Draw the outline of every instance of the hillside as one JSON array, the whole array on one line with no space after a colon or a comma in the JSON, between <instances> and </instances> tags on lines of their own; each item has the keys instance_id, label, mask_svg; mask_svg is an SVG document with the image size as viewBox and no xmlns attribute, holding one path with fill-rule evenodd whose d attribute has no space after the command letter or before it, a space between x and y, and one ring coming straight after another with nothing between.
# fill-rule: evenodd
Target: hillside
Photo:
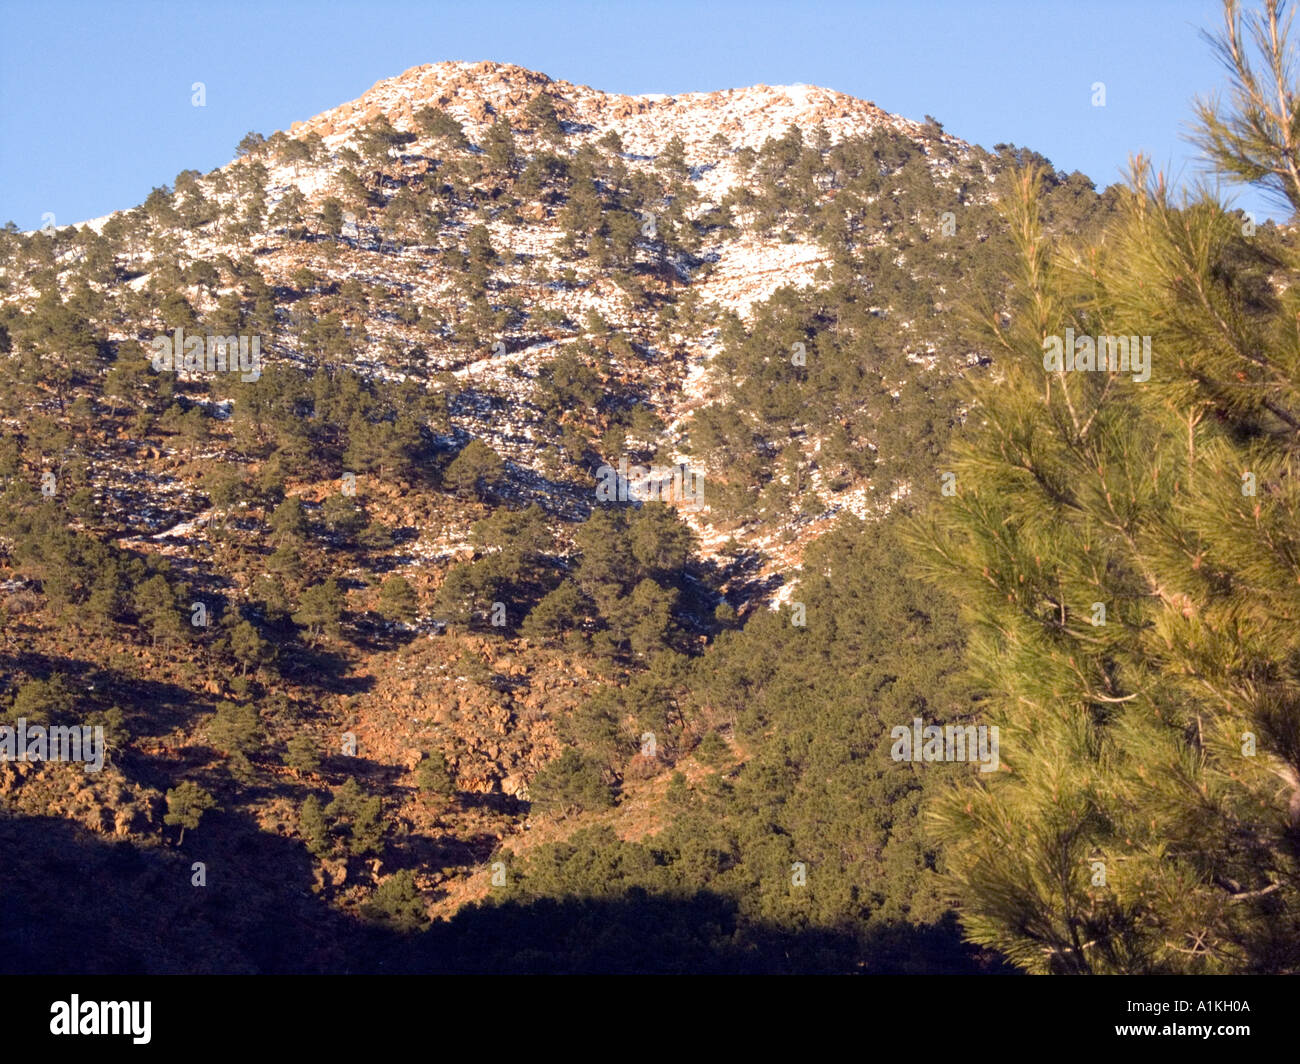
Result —
<instances>
[{"instance_id":1,"label":"hillside","mask_svg":"<svg viewBox=\"0 0 1300 1064\"><path fill-rule=\"evenodd\" d=\"M921 705L936 719L965 719L975 697L957 676L956 603L907 577L894 516L940 491L939 455L966 416L961 384L990 373L991 350L964 327L964 307L1006 304L1013 246L997 209L1009 174L1044 159L1008 144L985 150L838 92L807 85L620 97L501 63L436 63L379 83L356 100L267 136L249 133L231 162L207 174L186 170L134 208L56 231L0 231L0 712L9 720L98 723L110 738L109 764L97 775L70 764L0 764L0 830L17 839L46 817L59 822L30 865L0 873L6 899L35 918L73 887L79 859L127 869L102 902L142 970L358 970L375 934L398 966L427 967L452 934L428 919L474 928L525 967L595 966L602 953L556 960L574 941L552 921L609 928L620 944L643 904L676 910L700 967L770 971L803 956L817 970L967 970L1000 962L961 945L916 816L921 796L953 767L922 776L880 754L889 727ZM1044 218L1053 232L1092 233L1114 205L1082 176L1048 172ZM259 912L282 915L315 950L259 948ZM645 502L610 472L641 468L671 487ZM159 349L203 337L200 362L156 370ZM111 971L116 930L100 948L49 966ZM509 942L521 906L545 909L534 946ZM243 362L219 368L209 336L243 341ZM222 944L204 957L177 943L172 924ZM160 916L142 933L137 901L157 894ZM188 885L193 861L205 862L208 893ZM812 869L807 890L790 878L796 863Z\"/></svg>"}]
</instances>

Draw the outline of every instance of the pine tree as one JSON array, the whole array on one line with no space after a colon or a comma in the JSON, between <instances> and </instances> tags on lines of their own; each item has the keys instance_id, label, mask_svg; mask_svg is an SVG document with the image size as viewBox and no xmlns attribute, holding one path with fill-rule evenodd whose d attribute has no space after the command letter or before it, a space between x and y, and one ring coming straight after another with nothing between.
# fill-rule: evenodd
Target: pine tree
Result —
<instances>
[{"instance_id":1,"label":"pine tree","mask_svg":"<svg viewBox=\"0 0 1300 1064\"><path fill-rule=\"evenodd\" d=\"M408 869L402 869L382 882L376 890L372 898L362 909L368 917L397 931L408 933L416 931L427 925L429 921L428 912L418 890L413 872Z\"/></svg>"},{"instance_id":2,"label":"pine tree","mask_svg":"<svg viewBox=\"0 0 1300 1064\"><path fill-rule=\"evenodd\" d=\"M319 770L321 763L321 755L316 741L304 732L291 737L286 746L285 764L299 774L313 773Z\"/></svg>"},{"instance_id":3,"label":"pine tree","mask_svg":"<svg viewBox=\"0 0 1300 1064\"><path fill-rule=\"evenodd\" d=\"M340 235L343 224L343 206L337 198L330 196L322 202L319 215L321 229L327 236L336 237Z\"/></svg>"},{"instance_id":4,"label":"pine tree","mask_svg":"<svg viewBox=\"0 0 1300 1064\"><path fill-rule=\"evenodd\" d=\"M61 675L55 674L47 680L35 679L26 682L18 689L9 716L13 719L23 718L31 725L44 725L51 722L58 724L66 721L75 704L75 696Z\"/></svg>"},{"instance_id":5,"label":"pine tree","mask_svg":"<svg viewBox=\"0 0 1300 1064\"><path fill-rule=\"evenodd\" d=\"M1224 175L1240 182L1257 184L1293 210L1300 210L1300 174L1296 160L1300 157L1300 133L1296 119L1298 108L1295 86L1287 80L1295 54L1289 43L1290 17L1280 0L1266 0L1264 12L1243 17L1236 3L1225 3L1224 31L1218 38L1204 34L1230 76L1230 102L1226 107L1217 100L1198 100L1195 105L1198 118L1197 142ZM1252 56L1252 44L1259 53L1258 59Z\"/></svg>"},{"instance_id":6,"label":"pine tree","mask_svg":"<svg viewBox=\"0 0 1300 1064\"><path fill-rule=\"evenodd\" d=\"M215 797L195 783L187 779L165 793L167 812L164 817L164 823L169 826L179 826L181 830L177 845L183 845L185 831L197 829L205 811L217 807Z\"/></svg>"},{"instance_id":7,"label":"pine tree","mask_svg":"<svg viewBox=\"0 0 1300 1064\"><path fill-rule=\"evenodd\" d=\"M607 808L614 804L614 799L598 765L572 748L566 748L562 755L542 768L534 779L529 789L537 805L564 815L571 811Z\"/></svg>"},{"instance_id":8,"label":"pine tree","mask_svg":"<svg viewBox=\"0 0 1300 1064\"><path fill-rule=\"evenodd\" d=\"M152 641L155 645L160 638L165 642L177 640L185 633L176 593L161 574L156 574L140 585L134 593L134 607L141 620L149 629Z\"/></svg>"},{"instance_id":9,"label":"pine tree","mask_svg":"<svg viewBox=\"0 0 1300 1064\"><path fill-rule=\"evenodd\" d=\"M429 138L440 141L450 147L460 149L467 148L469 144L461 124L439 109L426 106L415 113L414 118L419 129Z\"/></svg>"},{"instance_id":10,"label":"pine tree","mask_svg":"<svg viewBox=\"0 0 1300 1064\"><path fill-rule=\"evenodd\" d=\"M367 796L355 779L350 777L335 792L334 798L324 810L325 816L334 822L343 835L348 853L353 856L380 855L384 848L384 825L382 819L382 804L379 796Z\"/></svg>"},{"instance_id":11,"label":"pine tree","mask_svg":"<svg viewBox=\"0 0 1300 1064\"><path fill-rule=\"evenodd\" d=\"M273 660L275 655L275 648L266 640L262 638L251 622L244 620L234 627L230 635L230 649L232 656L241 664L241 675L246 675L250 667L256 668Z\"/></svg>"},{"instance_id":12,"label":"pine tree","mask_svg":"<svg viewBox=\"0 0 1300 1064\"><path fill-rule=\"evenodd\" d=\"M363 156L372 166L381 171L391 159L390 153L393 148L398 146L403 142L404 136L397 132L385 116L380 115L361 131L359 138L359 147Z\"/></svg>"},{"instance_id":13,"label":"pine tree","mask_svg":"<svg viewBox=\"0 0 1300 1064\"><path fill-rule=\"evenodd\" d=\"M257 157L265 151L266 139L262 134L255 132L248 132L241 140L237 146L236 153L238 157Z\"/></svg>"},{"instance_id":14,"label":"pine tree","mask_svg":"<svg viewBox=\"0 0 1300 1064\"><path fill-rule=\"evenodd\" d=\"M576 629L587 612L581 593L571 581L566 580L542 598L530 611L521 626L521 634L528 638L544 642Z\"/></svg>"},{"instance_id":15,"label":"pine tree","mask_svg":"<svg viewBox=\"0 0 1300 1064\"><path fill-rule=\"evenodd\" d=\"M512 177L518 161L518 154L511 126L505 116L501 114L488 130L484 141L487 163L492 172L503 177Z\"/></svg>"},{"instance_id":16,"label":"pine tree","mask_svg":"<svg viewBox=\"0 0 1300 1064\"><path fill-rule=\"evenodd\" d=\"M337 638L340 630L340 621L344 602L342 593L337 583L332 577L325 581L312 586L302 593L299 604L299 609L291 615L295 623L308 629L313 642L317 641L322 633Z\"/></svg>"},{"instance_id":17,"label":"pine tree","mask_svg":"<svg viewBox=\"0 0 1300 1064\"><path fill-rule=\"evenodd\" d=\"M366 525L365 512L356 503L352 497L341 494L330 494L322 505L321 512L322 519L329 530L347 538L354 536Z\"/></svg>"},{"instance_id":18,"label":"pine tree","mask_svg":"<svg viewBox=\"0 0 1300 1064\"><path fill-rule=\"evenodd\" d=\"M418 611L418 599L414 590L406 579L399 575L393 575L384 580L380 587L378 611L387 620L406 622L413 620Z\"/></svg>"},{"instance_id":19,"label":"pine tree","mask_svg":"<svg viewBox=\"0 0 1300 1064\"><path fill-rule=\"evenodd\" d=\"M332 848L329 826L327 822L319 799L313 794L305 799L299 811L299 831L309 852L318 858L326 856Z\"/></svg>"},{"instance_id":20,"label":"pine tree","mask_svg":"<svg viewBox=\"0 0 1300 1064\"><path fill-rule=\"evenodd\" d=\"M262 735L260 719L255 707L249 703L242 705L223 700L218 705L214 716L208 726L207 733L209 739L216 748L228 754L245 756L259 745Z\"/></svg>"},{"instance_id":21,"label":"pine tree","mask_svg":"<svg viewBox=\"0 0 1300 1064\"><path fill-rule=\"evenodd\" d=\"M1300 254L1268 242L1203 194L1179 207L1140 160L1105 239L1073 247L1048 239L1041 223L1038 172L1024 170L1005 202L1022 261L1010 321L991 315L986 336L996 355L997 379L973 387L969 423L977 427L950 459L956 492L939 498L919 539L929 576L959 597L972 630L971 671L985 693L982 722L1000 728L1000 772L973 775L934 806L933 823L969 936L1032 972L1294 972L1300 965L1300 526L1300 342L1295 331ZM1070 371L1054 355L1119 352L1107 337L1125 337L1131 350L1150 336L1150 373ZM1300 204L1296 149L1287 133L1261 150L1270 174L1289 173L1288 199ZM1259 153L1231 157L1237 146L1212 131L1213 158L1231 172L1261 177ZM1287 95L1289 130L1300 114Z\"/></svg>"},{"instance_id":22,"label":"pine tree","mask_svg":"<svg viewBox=\"0 0 1300 1064\"><path fill-rule=\"evenodd\" d=\"M294 539L303 535L306 530L306 521L301 502L297 497L288 497L283 500L272 513L269 522L271 529L281 541Z\"/></svg>"},{"instance_id":23,"label":"pine tree","mask_svg":"<svg viewBox=\"0 0 1300 1064\"><path fill-rule=\"evenodd\" d=\"M420 762L417 771L417 780L421 791L443 797L450 797L456 793L456 784L445 757L440 751L434 751L425 759Z\"/></svg>"},{"instance_id":24,"label":"pine tree","mask_svg":"<svg viewBox=\"0 0 1300 1064\"><path fill-rule=\"evenodd\" d=\"M269 216L268 223L274 228L282 228L290 238L299 239L305 235L306 229L303 220L306 203L305 198L297 186L291 186L289 190L283 195Z\"/></svg>"},{"instance_id":25,"label":"pine tree","mask_svg":"<svg viewBox=\"0 0 1300 1064\"><path fill-rule=\"evenodd\" d=\"M465 446L443 473L443 485L455 492L483 496L492 492L504 473L504 464L500 458L489 446L478 439L473 439Z\"/></svg>"},{"instance_id":26,"label":"pine tree","mask_svg":"<svg viewBox=\"0 0 1300 1064\"><path fill-rule=\"evenodd\" d=\"M557 143L563 139L563 130L559 120L553 99L545 93L540 93L529 102L524 111L531 123L535 132L552 143Z\"/></svg>"}]
</instances>

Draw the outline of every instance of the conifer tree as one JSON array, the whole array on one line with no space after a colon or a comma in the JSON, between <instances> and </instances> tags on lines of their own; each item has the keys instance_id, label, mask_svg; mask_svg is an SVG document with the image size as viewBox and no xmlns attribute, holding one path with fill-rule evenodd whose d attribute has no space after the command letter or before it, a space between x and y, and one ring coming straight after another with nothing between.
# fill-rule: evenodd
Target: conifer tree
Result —
<instances>
[{"instance_id":1,"label":"conifer tree","mask_svg":"<svg viewBox=\"0 0 1300 1064\"><path fill-rule=\"evenodd\" d=\"M258 714L254 706L247 704L242 705L222 700L218 705L215 713L208 726L208 738L216 748L227 753L246 755L257 747L263 735Z\"/></svg>"},{"instance_id":2,"label":"conifer tree","mask_svg":"<svg viewBox=\"0 0 1300 1064\"><path fill-rule=\"evenodd\" d=\"M300 599L299 609L291 615L295 623L308 629L313 642L317 641L322 633L337 638L340 631L340 620L344 603L342 592L334 578L328 578L323 582L316 584L304 591Z\"/></svg>"},{"instance_id":3,"label":"conifer tree","mask_svg":"<svg viewBox=\"0 0 1300 1064\"><path fill-rule=\"evenodd\" d=\"M478 439L470 441L444 471L443 482L446 487L459 493L475 493L481 496L490 493L503 474L504 464L491 448Z\"/></svg>"},{"instance_id":4,"label":"conifer tree","mask_svg":"<svg viewBox=\"0 0 1300 1064\"><path fill-rule=\"evenodd\" d=\"M1000 728L1000 772L973 775L934 804L932 819L969 938L1038 973L1293 972L1300 968L1300 526L1300 343L1295 330L1300 255L1231 215L1205 192L1179 205L1140 159L1104 238L1072 247L1048 239L1040 219L1039 172L1022 170L1005 206L1021 259L1010 319L988 316L986 338L995 355L996 377L972 387L968 435L947 464L956 493L937 498L918 537L927 574L961 599L972 633L968 651L972 675L984 692L982 723ZM1291 203L1300 203L1297 153L1288 133L1244 147L1217 131L1234 128L1232 118L1206 134L1219 168L1258 179L1281 174ZM1085 368L1121 351L1124 337L1131 363L1120 372ZM1149 378L1131 359L1150 337ZM1300 114L1288 94L1284 125L1294 130Z\"/></svg>"},{"instance_id":5,"label":"conifer tree","mask_svg":"<svg viewBox=\"0 0 1300 1064\"><path fill-rule=\"evenodd\" d=\"M573 810L608 808L614 804L614 800L598 766L572 748L566 748L560 757L544 766L534 779L529 790L538 806L563 815Z\"/></svg>"},{"instance_id":6,"label":"conifer tree","mask_svg":"<svg viewBox=\"0 0 1300 1064\"><path fill-rule=\"evenodd\" d=\"M268 641L262 638L255 627L246 619L234 626L230 634L230 649L232 656L241 664L241 675L246 675L249 667L258 668L274 659L275 649Z\"/></svg>"},{"instance_id":7,"label":"conifer tree","mask_svg":"<svg viewBox=\"0 0 1300 1064\"><path fill-rule=\"evenodd\" d=\"M526 115L539 135L554 143L563 140L563 130L559 120L553 99L545 93L540 93L530 101L525 110Z\"/></svg>"},{"instance_id":8,"label":"conifer tree","mask_svg":"<svg viewBox=\"0 0 1300 1064\"><path fill-rule=\"evenodd\" d=\"M300 733L289 740L286 746L285 764L299 774L314 773L320 769L322 759L317 743L310 735ZM304 837L308 837L307 833L304 829ZM319 803L316 811L319 815ZM304 805L304 815L306 810Z\"/></svg>"},{"instance_id":9,"label":"conifer tree","mask_svg":"<svg viewBox=\"0 0 1300 1064\"><path fill-rule=\"evenodd\" d=\"M241 140L237 146L236 151L237 156L241 158L250 156L255 158L265 150L266 138L260 133L250 131Z\"/></svg>"},{"instance_id":10,"label":"conifer tree","mask_svg":"<svg viewBox=\"0 0 1300 1064\"><path fill-rule=\"evenodd\" d=\"M305 206L305 198L297 186L292 186L280 200L268 219L270 225L275 228L283 228L290 237L301 238L305 233L305 227L303 223L303 214Z\"/></svg>"},{"instance_id":11,"label":"conifer tree","mask_svg":"<svg viewBox=\"0 0 1300 1064\"><path fill-rule=\"evenodd\" d=\"M300 537L306 532L306 521L301 502L297 497L287 497L273 511L269 523L272 530L281 541Z\"/></svg>"},{"instance_id":12,"label":"conifer tree","mask_svg":"<svg viewBox=\"0 0 1300 1064\"><path fill-rule=\"evenodd\" d=\"M504 177L512 176L518 162L518 154L512 130L508 120L502 114L486 132L484 144L488 165L494 174Z\"/></svg>"},{"instance_id":13,"label":"conifer tree","mask_svg":"<svg viewBox=\"0 0 1300 1064\"><path fill-rule=\"evenodd\" d=\"M299 831L309 852L319 858L326 856L330 851L332 842L328 825L320 801L313 793L304 800L299 813Z\"/></svg>"},{"instance_id":14,"label":"conifer tree","mask_svg":"<svg viewBox=\"0 0 1300 1064\"><path fill-rule=\"evenodd\" d=\"M372 899L363 908L363 912L369 917L397 931L407 933L416 931L428 924L427 910L418 890L413 872L409 869L402 869L382 882L375 892Z\"/></svg>"},{"instance_id":15,"label":"conifer tree","mask_svg":"<svg viewBox=\"0 0 1300 1064\"><path fill-rule=\"evenodd\" d=\"M460 123L439 109L427 106L416 112L414 117L417 125L424 135L432 139L438 140L450 147L459 149L468 147L469 142Z\"/></svg>"},{"instance_id":16,"label":"conifer tree","mask_svg":"<svg viewBox=\"0 0 1300 1064\"><path fill-rule=\"evenodd\" d=\"M382 806L380 796L368 796L354 778L350 777L334 793L334 798L324 809L324 816L331 821L342 835L347 852L353 856L378 855L384 851L384 823L382 819Z\"/></svg>"},{"instance_id":17,"label":"conifer tree","mask_svg":"<svg viewBox=\"0 0 1300 1064\"><path fill-rule=\"evenodd\" d=\"M439 751L433 751L428 757L420 762L417 771L417 779L420 789L425 792L443 797L452 797L456 792L456 782L444 755Z\"/></svg>"},{"instance_id":18,"label":"conifer tree","mask_svg":"<svg viewBox=\"0 0 1300 1064\"><path fill-rule=\"evenodd\" d=\"M135 589L134 604L139 617L149 629L152 641L155 645L160 638L167 642L177 640L185 633L181 620L180 605L175 591L162 575L154 575Z\"/></svg>"},{"instance_id":19,"label":"conifer tree","mask_svg":"<svg viewBox=\"0 0 1300 1064\"><path fill-rule=\"evenodd\" d=\"M378 610L383 618L394 621L409 622L418 614L418 597L409 582L404 577L395 574L385 579L380 588Z\"/></svg>"},{"instance_id":20,"label":"conifer tree","mask_svg":"<svg viewBox=\"0 0 1300 1064\"><path fill-rule=\"evenodd\" d=\"M169 826L179 826L181 830L178 840L178 845L183 845L185 831L196 829L205 811L217 807L215 798L196 783L187 780L181 782L178 786L167 791L165 797L168 810L164 817L164 823Z\"/></svg>"}]
</instances>

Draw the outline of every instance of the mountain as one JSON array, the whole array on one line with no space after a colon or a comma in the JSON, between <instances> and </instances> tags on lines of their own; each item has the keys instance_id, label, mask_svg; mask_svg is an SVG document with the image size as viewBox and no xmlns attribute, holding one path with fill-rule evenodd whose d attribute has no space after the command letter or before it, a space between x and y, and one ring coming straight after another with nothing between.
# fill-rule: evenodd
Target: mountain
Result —
<instances>
[{"instance_id":1,"label":"mountain","mask_svg":"<svg viewBox=\"0 0 1300 1064\"><path fill-rule=\"evenodd\" d=\"M1013 243L996 206L1009 176L1046 159L1005 144L988 151L843 94L805 84L666 96L616 96L501 63L433 63L379 83L358 99L267 137L250 132L232 162L206 175L186 170L137 207L59 231L0 231L0 633L7 718L99 725L111 744L102 774L58 763L0 765L6 834L24 836L41 817L62 821L31 868L6 872L12 906L37 918L76 887L67 862L76 856L127 870L104 900L105 945L67 966L110 971L116 946L140 936L139 894L159 893L158 929L184 924L221 947L200 958L159 932L133 955L149 970L356 969L372 933L416 969L447 942L429 914L491 936L541 905L553 923L532 950L557 967L600 966L595 954L554 959L593 920L615 951L643 915L629 897L686 898L641 969L667 967L677 929L719 969L771 970L799 956L820 970L989 967L999 961L961 946L916 816L926 783L879 752L891 726L925 703L934 717L960 719L974 696L958 680L955 604L907 577L893 515L943 490L942 450L966 415L961 384L995 367L963 325L963 307L1005 305ZM1043 210L1054 231L1089 233L1105 220L1114 196L1049 168ZM190 859L206 861L215 909L191 911ZM271 911L297 930L268 944L260 915ZM338 931L341 911L365 917L371 930ZM548 898L600 899L558 916ZM638 469L667 486L646 500Z\"/></svg>"},{"instance_id":2,"label":"mountain","mask_svg":"<svg viewBox=\"0 0 1300 1064\"><path fill-rule=\"evenodd\" d=\"M617 129L628 153L653 157L660 155L674 137L679 137L696 165L724 161L731 153L720 148L723 142L732 149L761 147L769 137L795 124L809 131L822 123L835 139L881 130L920 139L924 126L883 111L870 102L809 84L781 87L760 86L707 93L627 95L605 93L507 63L445 62L415 67L394 78L381 81L357 99L303 122L292 123L288 134L298 138L314 133L336 146L383 115L397 130L416 131L415 113L426 106L438 107L460 122L475 144L500 116L517 125L532 125L528 109L539 94L549 97L573 147L596 142L611 129ZM953 137L940 137L957 148L967 147Z\"/></svg>"}]
</instances>

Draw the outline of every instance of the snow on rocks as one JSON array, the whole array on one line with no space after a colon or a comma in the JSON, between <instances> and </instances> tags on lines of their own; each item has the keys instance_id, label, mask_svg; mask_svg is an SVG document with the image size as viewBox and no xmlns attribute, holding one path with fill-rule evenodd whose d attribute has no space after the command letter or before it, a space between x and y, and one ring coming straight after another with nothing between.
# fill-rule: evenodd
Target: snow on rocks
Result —
<instances>
[{"instance_id":1,"label":"snow on rocks","mask_svg":"<svg viewBox=\"0 0 1300 1064\"><path fill-rule=\"evenodd\" d=\"M812 286L816 269L830 260L823 249L812 244L763 239L748 234L717 248L718 258L710 275L697 289L705 300L735 311L748 320L753 305L765 301L785 285L799 288Z\"/></svg>"}]
</instances>

